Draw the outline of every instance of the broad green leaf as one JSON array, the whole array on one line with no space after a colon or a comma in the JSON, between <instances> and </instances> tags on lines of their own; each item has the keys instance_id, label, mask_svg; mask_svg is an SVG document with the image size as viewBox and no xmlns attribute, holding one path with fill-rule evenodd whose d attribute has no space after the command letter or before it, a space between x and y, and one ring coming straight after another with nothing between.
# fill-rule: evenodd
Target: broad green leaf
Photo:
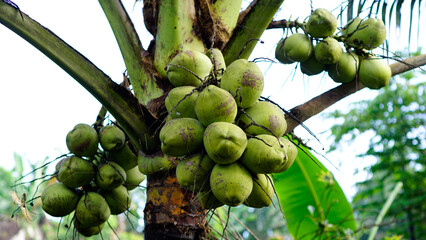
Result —
<instances>
[{"instance_id":1,"label":"broad green leaf","mask_svg":"<svg viewBox=\"0 0 426 240\"><path fill-rule=\"evenodd\" d=\"M293 235L295 239L337 239L347 233L349 229L353 231L357 228L353 215L353 211L351 206L339 185L329 171L311 154L307 148L300 146L306 153L299 149L298 156L290 169L285 172L274 175L275 179L275 188L288 225L289 232ZM317 163L316 165L313 160Z\"/></svg>"}]
</instances>

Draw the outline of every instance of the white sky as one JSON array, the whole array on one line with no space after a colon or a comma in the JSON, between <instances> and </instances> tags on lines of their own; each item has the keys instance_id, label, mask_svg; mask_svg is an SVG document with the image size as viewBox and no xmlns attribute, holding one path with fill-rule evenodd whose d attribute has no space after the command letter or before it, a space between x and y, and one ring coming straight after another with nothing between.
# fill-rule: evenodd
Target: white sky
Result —
<instances>
[{"instance_id":1,"label":"white sky","mask_svg":"<svg viewBox=\"0 0 426 240\"><path fill-rule=\"evenodd\" d=\"M41 53L8 29L0 24L0 134L0 166L10 169L14 166L13 157L14 151L23 156L25 161L37 162L47 157L52 159L66 152L65 137L67 133L76 124L81 122L90 124L94 122L101 105L74 80ZM14 0L21 10L51 30L88 58L115 81L120 82L125 68L120 52L108 23L97 1L78 0L72 1L44 0ZM287 109L302 103L337 85L326 75L313 78L309 78L297 71L293 78L294 65L287 66L263 62L258 64L265 72L265 89L263 95L279 103ZM355 192L353 185L358 180L362 180L365 176L352 177L354 167L365 164L370 160L354 160L353 156L366 147L366 141L360 141L356 148L345 148L343 152L330 154L326 157L338 168L339 172L324 161L335 176L348 196L352 196ZM286 0L277 18L299 18L303 20L310 12L310 2L306 0ZM262 37L266 44L259 45L251 57L268 57L274 59L274 47L282 35L282 30L269 30ZM143 28L141 3L134 5L134 0L122 0L126 7L142 39L143 45L147 47L151 37ZM321 139L322 144L327 147L327 133L320 134L328 129L333 122L316 117L304 123ZM340 102L334 108L345 109L348 103L361 99L373 97L376 92L367 90L362 91ZM341 1L314 1L313 8L324 7L333 10ZM296 132L304 137L312 139L300 126ZM407 34L398 34L399 38L398 42L406 43ZM395 35L391 35L389 39L396 39ZM395 46L400 47L398 43L390 43ZM321 147L315 146L322 154ZM342 155L349 159L341 159ZM340 166L341 161L345 162Z\"/></svg>"}]
</instances>

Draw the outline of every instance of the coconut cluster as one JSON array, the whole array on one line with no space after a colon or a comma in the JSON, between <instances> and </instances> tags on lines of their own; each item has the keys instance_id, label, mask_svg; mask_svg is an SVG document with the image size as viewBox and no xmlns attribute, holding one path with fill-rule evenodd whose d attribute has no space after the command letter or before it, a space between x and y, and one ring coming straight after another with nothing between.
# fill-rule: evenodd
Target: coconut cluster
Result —
<instances>
[{"instance_id":1,"label":"coconut cluster","mask_svg":"<svg viewBox=\"0 0 426 240\"><path fill-rule=\"evenodd\" d=\"M119 127L112 125L105 126L98 131L90 125L80 123L76 125L66 136L66 144L71 154L57 163L55 175L57 182L50 185L41 193L42 209L49 215L57 217L64 217L74 212L73 223L75 230L86 237L98 234L110 216L122 213L129 209L131 203L130 190L134 189L145 179L145 175L140 172L137 165L137 157L130 148L126 140L126 135Z\"/></svg>"},{"instance_id":2,"label":"coconut cluster","mask_svg":"<svg viewBox=\"0 0 426 240\"><path fill-rule=\"evenodd\" d=\"M165 100L165 104L168 112L168 120L160 131L161 148L164 154L175 157L179 160L176 169L177 180L181 186L197 193L197 197L203 207L207 209L216 208L225 204L229 206L237 206L241 204L257 208L270 206L274 192L272 181L269 174L283 172L291 166L297 155L297 148L292 142L282 137L287 129L287 125L282 109L269 101L259 101L264 85L263 75L256 63L243 59L239 59L226 66L221 51L214 49L209 56L201 52L191 51L181 52L174 57L166 70L170 81L175 87L168 94Z\"/></svg>"},{"instance_id":3,"label":"coconut cluster","mask_svg":"<svg viewBox=\"0 0 426 240\"><path fill-rule=\"evenodd\" d=\"M391 70L388 64L380 58L376 57L367 51L378 47L383 44L386 38L386 29L382 20L375 18L369 18L365 20L357 17L352 20L335 35L337 28L337 19L332 13L325 9L319 8L314 11L303 25L304 33L295 33L279 41L276 48L275 55L276 59L285 64L290 64L295 62L299 62L301 71L305 74L311 76L327 71L329 76L336 82L341 83L347 83L357 79L365 86L372 89L378 89L387 85L391 77ZM346 51L345 53L341 45L344 45ZM313 40L317 40L315 46Z\"/></svg>"}]
</instances>

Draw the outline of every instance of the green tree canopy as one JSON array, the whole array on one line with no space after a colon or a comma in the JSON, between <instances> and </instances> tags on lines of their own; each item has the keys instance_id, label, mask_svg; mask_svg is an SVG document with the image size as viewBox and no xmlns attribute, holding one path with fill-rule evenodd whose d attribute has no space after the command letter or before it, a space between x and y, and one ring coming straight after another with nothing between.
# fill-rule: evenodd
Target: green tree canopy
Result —
<instances>
[{"instance_id":1,"label":"green tree canopy","mask_svg":"<svg viewBox=\"0 0 426 240\"><path fill-rule=\"evenodd\" d=\"M404 185L403 190L392 205L379 231L383 234L395 234L402 235L408 239L421 239L426 233L425 219L426 205L426 182L424 177L426 169L426 124L425 105L426 99L425 90L426 82L417 74L411 72L395 79L393 84L381 90L374 99L357 102L348 112L336 111L332 113L330 117L343 119L343 123L334 125L331 129L335 141L330 149L336 149L339 144L349 137L350 142L368 132L374 132L374 137L369 140L369 148L357 157L362 158L370 155L377 159L376 163L366 168L370 175L368 179L357 184L357 193L354 198L354 208L357 212L361 224L366 227L371 225L396 183L400 180Z\"/></svg>"}]
</instances>

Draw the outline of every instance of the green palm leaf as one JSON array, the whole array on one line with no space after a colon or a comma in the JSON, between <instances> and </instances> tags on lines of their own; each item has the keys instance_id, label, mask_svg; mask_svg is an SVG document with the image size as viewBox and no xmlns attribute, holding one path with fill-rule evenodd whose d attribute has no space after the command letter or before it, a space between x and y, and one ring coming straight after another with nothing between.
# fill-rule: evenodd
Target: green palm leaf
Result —
<instances>
[{"instance_id":1,"label":"green palm leaf","mask_svg":"<svg viewBox=\"0 0 426 240\"><path fill-rule=\"evenodd\" d=\"M346 233L356 230L356 224L353 215L353 210L340 187L330 172L310 153L308 149L302 146L292 167L286 172L274 175L275 179L275 187L290 233L297 239L334 239L345 238Z\"/></svg>"}]
</instances>

